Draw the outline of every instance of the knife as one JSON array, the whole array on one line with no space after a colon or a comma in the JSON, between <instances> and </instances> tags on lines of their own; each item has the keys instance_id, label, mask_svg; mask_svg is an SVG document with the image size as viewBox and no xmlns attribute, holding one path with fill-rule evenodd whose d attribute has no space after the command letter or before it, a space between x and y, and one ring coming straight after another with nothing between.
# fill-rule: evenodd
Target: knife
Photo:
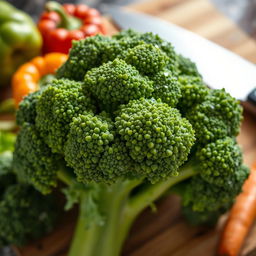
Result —
<instances>
[{"instance_id":1,"label":"knife","mask_svg":"<svg viewBox=\"0 0 256 256\"><path fill-rule=\"evenodd\" d=\"M205 82L208 86L214 89L219 89L223 88L234 97L246 103L247 107L254 112L256 112L256 66L252 63L224 48L192 32L173 24L146 14L143 14L119 7L112 6L107 9L107 12L119 28L126 29L132 28L140 32L152 32L158 35L164 39L172 43L176 51L195 62L199 71L202 75Z\"/></svg>"}]
</instances>

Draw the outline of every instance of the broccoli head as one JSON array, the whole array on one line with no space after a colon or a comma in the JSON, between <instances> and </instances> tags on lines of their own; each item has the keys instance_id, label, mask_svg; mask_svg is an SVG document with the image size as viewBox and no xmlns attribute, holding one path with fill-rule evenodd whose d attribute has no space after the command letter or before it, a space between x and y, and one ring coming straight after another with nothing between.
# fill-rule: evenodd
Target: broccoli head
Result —
<instances>
[{"instance_id":1,"label":"broccoli head","mask_svg":"<svg viewBox=\"0 0 256 256\"><path fill-rule=\"evenodd\" d=\"M210 222L213 216L219 215L229 209L238 193L240 193L242 185L248 176L249 172L248 168L242 164L242 153L240 148L234 139L229 137L207 144L196 152L194 161L192 159L192 168L200 175L195 176L184 182L180 191L185 209L186 217L189 210L192 214L191 223L198 221L206 222L208 215ZM187 168L191 168L189 164ZM182 168L186 168L186 164L185 166Z\"/></svg>"},{"instance_id":2,"label":"broccoli head","mask_svg":"<svg viewBox=\"0 0 256 256\"><path fill-rule=\"evenodd\" d=\"M199 160L203 163L201 169L200 174L203 179L208 182L219 186L228 188L235 191L235 184L240 180L245 180L240 177L244 172L243 167L240 174L240 168L242 165L242 154L241 149L233 138L225 137L227 138L217 140L217 141L208 144L202 149L197 151L197 156Z\"/></svg>"},{"instance_id":3,"label":"broccoli head","mask_svg":"<svg viewBox=\"0 0 256 256\"><path fill-rule=\"evenodd\" d=\"M59 156L53 154L47 144L43 140L34 124L24 123L21 128L17 136L13 158L13 165L14 171L18 177L20 181L25 182L32 184L38 190L45 194L50 192L52 188L57 185L57 164Z\"/></svg>"},{"instance_id":4,"label":"broccoli head","mask_svg":"<svg viewBox=\"0 0 256 256\"><path fill-rule=\"evenodd\" d=\"M30 186L22 184L15 184L10 186L9 186L1 196L0 203L0 246L2 246L14 244L18 246L23 245L32 239L36 239L52 230L56 218L56 214L53 210L54 206L52 196L44 196L35 190Z\"/></svg>"},{"instance_id":5,"label":"broccoli head","mask_svg":"<svg viewBox=\"0 0 256 256\"><path fill-rule=\"evenodd\" d=\"M195 130L197 139L201 143L205 143L229 136L236 136L239 132L240 127L242 119L242 108L238 101L232 97L224 90L211 90L209 95L207 95L202 103L196 105L190 110L186 113L186 117L190 122Z\"/></svg>"},{"instance_id":6,"label":"broccoli head","mask_svg":"<svg viewBox=\"0 0 256 256\"><path fill-rule=\"evenodd\" d=\"M132 57L135 53L140 55L137 57L143 58L143 54L147 54L147 48L152 47L154 51L151 49L146 57L147 62L151 60L155 60L160 57L157 64L152 62L151 64L158 68L167 62L168 68L177 74L178 67L176 54L171 44L161 39L159 36L152 33L140 33L131 31L129 32L122 32L112 37L98 35L81 40L72 42L74 43L69 53L69 57L66 63L63 64L57 71L57 78L67 78L73 80L82 81L86 72L92 68L97 67L109 61L119 58L121 59L126 58L128 52L137 46L139 47L136 52L132 51ZM143 52L141 52L140 47L141 44L151 45L152 46L142 47ZM140 69L144 74L146 70L141 67ZM146 65L152 70L153 66ZM149 57L154 53L154 58ZM156 48L158 48L162 51L157 51ZM169 58L167 59L163 56L165 55ZM133 59L129 57L130 60ZM143 63L139 63L145 65Z\"/></svg>"},{"instance_id":7,"label":"broccoli head","mask_svg":"<svg viewBox=\"0 0 256 256\"><path fill-rule=\"evenodd\" d=\"M131 99L137 99L141 97L146 97L150 96L153 90L153 83L146 77L141 76L137 70L132 66L122 60L116 59L112 62L109 62L97 68L95 68L87 72L85 76L84 83L84 90L85 92L89 90L96 99L100 102L105 105L117 106L122 103L126 103Z\"/></svg>"},{"instance_id":8,"label":"broccoli head","mask_svg":"<svg viewBox=\"0 0 256 256\"><path fill-rule=\"evenodd\" d=\"M171 44L151 33L140 33L128 30L111 37L99 35L74 42L67 61L57 72L57 79L48 82L42 90L29 96L21 103L17 118L21 127L16 142L13 160L14 169L20 183L32 185L43 194L51 192L58 184L57 179L66 184L67 209L75 203L80 203L79 220L69 255L104 256L118 256L123 242L133 221L139 213L175 186L182 198L183 211L188 218L195 223L216 221L219 215L229 209L248 174L248 169L242 164L242 153L234 137L238 134L242 116L242 109L238 102L223 90L214 90L207 88L195 65L190 60L176 54ZM19 211L23 217L23 209L18 204Z\"/></svg>"},{"instance_id":9,"label":"broccoli head","mask_svg":"<svg viewBox=\"0 0 256 256\"><path fill-rule=\"evenodd\" d=\"M114 140L114 136L113 125L109 119L103 116L93 116L91 113L86 115L79 115L76 119L75 117L70 125L70 130L68 136L67 142L65 146L65 159L68 165L72 167L77 175L79 181L85 182L92 181L99 181L103 178L101 174L97 170L97 166L100 160L101 156L105 150L107 145Z\"/></svg>"},{"instance_id":10,"label":"broccoli head","mask_svg":"<svg viewBox=\"0 0 256 256\"><path fill-rule=\"evenodd\" d=\"M93 104L93 100L90 98L88 93L82 91L82 84L83 83L65 79L58 80L53 80L51 84L44 89L36 105L36 126L45 142L49 145L53 152L63 152L63 147L66 140L67 134L69 130L69 125L73 117L88 111L95 111L95 108Z\"/></svg>"},{"instance_id":11,"label":"broccoli head","mask_svg":"<svg viewBox=\"0 0 256 256\"><path fill-rule=\"evenodd\" d=\"M36 112L36 105L39 98L42 92L42 90L38 90L38 91L31 93L23 99L19 105L19 107L16 114L16 121L19 126L22 126L25 122L33 124L35 124Z\"/></svg>"},{"instance_id":12,"label":"broccoli head","mask_svg":"<svg viewBox=\"0 0 256 256\"><path fill-rule=\"evenodd\" d=\"M177 175L177 170L187 159L187 157L194 142L194 132L192 127L186 119L182 118L178 110L170 107L166 104L152 99L142 99L138 100L134 100L125 105L122 105L116 118L115 125L118 133L125 142L131 156L134 160L140 163L140 167L150 181L155 182L170 175Z\"/></svg>"},{"instance_id":13,"label":"broccoli head","mask_svg":"<svg viewBox=\"0 0 256 256\"><path fill-rule=\"evenodd\" d=\"M103 46L107 46L111 40L109 37L104 36L100 35L97 35L93 37L88 37L82 40L74 41L71 49L69 53L69 57L67 61L58 69L56 74L57 78L65 78L73 80L81 81L88 70L94 67L96 67L102 63L101 57L103 53Z\"/></svg>"},{"instance_id":14,"label":"broccoli head","mask_svg":"<svg viewBox=\"0 0 256 256\"><path fill-rule=\"evenodd\" d=\"M54 203L54 199L52 195L46 197L39 193L31 186L27 184L21 184L17 183L17 178L13 170L13 155L8 145L0 155L0 247L14 244L20 246L32 239L39 238L39 237L52 229L55 222L57 212ZM10 145L14 143L9 140Z\"/></svg>"},{"instance_id":15,"label":"broccoli head","mask_svg":"<svg viewBox=\"0 0 256 256\"><path fill-rule=\"evenodd\" d=\"M136 68L143 74L154 74L160 71L165 67L166 67L169 59L165 53L158 48L152 45L148 44L142 44L128 50L125 57L125 61L129 64L130 64Z\"/></svg>"}]
</instances>

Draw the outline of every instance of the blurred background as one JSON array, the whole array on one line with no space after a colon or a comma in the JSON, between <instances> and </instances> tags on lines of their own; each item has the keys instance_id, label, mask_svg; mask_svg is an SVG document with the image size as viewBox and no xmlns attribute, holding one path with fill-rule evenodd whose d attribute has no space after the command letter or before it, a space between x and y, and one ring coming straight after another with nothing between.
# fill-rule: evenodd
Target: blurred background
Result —
<instances>
[{"instance_id":1,"label":"blurred background","mask_svg":"<svg viewBox=\"0 0 256 256\"><path fill-rule=\"evenodd\" d=\"M233 20L245 31L256 38L256 0L208 0L211 2L223 13L227 16ZM41 11L44 5L47 0L7 0L13 4L17 7L29 13L37 20L38 15ZM146 2L148 0L62 0L57 2L63 3L67 2L84 3L88 4L88 5L102 10L102 5L106 4L126 5L130 3L137 2L142 2L142 1Z\"/></svg>"}]
</instances>

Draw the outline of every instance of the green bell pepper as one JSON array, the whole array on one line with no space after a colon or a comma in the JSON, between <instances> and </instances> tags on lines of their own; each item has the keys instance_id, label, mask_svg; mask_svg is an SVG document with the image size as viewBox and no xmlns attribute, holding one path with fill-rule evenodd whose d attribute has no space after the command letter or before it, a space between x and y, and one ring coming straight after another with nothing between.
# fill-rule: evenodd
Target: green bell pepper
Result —
<instances>
[{"instance_id":1,"label":"green bell pepper","mask_svg":"<svg viewBox=\"0 0 256 256\"><path fill-rule=\"evenodd\" d=\"M8 85L10 83L11 77L15 70L22 64L40 53L42 42L41 36L36 26L33 21L28 15L21 11L17 9L8 3L4 1L0 0L0 86L4 85Z\"/></svg>"}]
</instances>

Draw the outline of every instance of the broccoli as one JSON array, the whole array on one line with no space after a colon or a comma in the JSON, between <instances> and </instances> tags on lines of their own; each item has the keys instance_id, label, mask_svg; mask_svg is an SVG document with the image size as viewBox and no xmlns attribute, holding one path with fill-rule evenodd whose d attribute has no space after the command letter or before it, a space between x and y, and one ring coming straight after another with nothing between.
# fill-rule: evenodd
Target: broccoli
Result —
<instances>
[{"instance_id":1,"label":"broccoli","mask_svg":"<svg viewBox=\"0 0 256 256\"><path fill-rule=\"evenodd\" d=\"M192 107L204 101L205 97L209 94L209 90L205 85L202 80L201 77L197 76L180 75L178 78L179 84L180 84L181 96L180 100L179 100L177 108L183 113L185 113Z\"/></svg>"},{"instance_id":2,"label":"broccoli","mask_svg":"<svg viewBox=\"0 0 256 256\"><path fill-rule=\"evenodd\" d=\"M182 95L181 91L182 89L181 85L178 80L176 76L173 76L173 73L169 70L167 69L163 69L163 70L157 73L150 77L150 78L153 82L154 92L153 90L152 96L156 99L161 99L163 102L168 104L169 106L174 107L176 106L179 101L180 103L182 99L180 99Z\"/></svg>"},{"instance_id":3,"label":"broccoli","mask_svg":"<svg viewBox=\"0 0 256 256\"><path fill-rule=\"evenodd\" d=\"M110 120L100 116L94 116L91 114L86 115L79 115L76 119L75 117L70 125L70 129L67 140L65 146L65 159L68 165L73 168L77 176L79 181L87 182L92 181L99 181L102 179L101 174L97 170L97 166L102 154L105 150L106 146L109 145L114 138L113 126Z\"/></svg>"},{"instance_id":4,"label":"broccoli","mask_svg":"<svg viewBox=\"0 0 256 256\"><path fill-rule=\"evenodd\" d=\"M57 178L56 169L58 164L58 160L59 156L52 153L48 145L42 140L38 131L33 124L24 123L21 128L16 140L15 146L15 150L13 156L13 165L14 171L18 177L21 181L33 184L35 188L39 189L43 194L50 192L53 186L54 188L57 184Z\"/></svg>"},{"instance_id":5,"label":"broccoli","mask_svg":"<svg viewBox=\"0 0 256 256\"><path fill-rule=\"evenodd\" d=\"M103 53L103 45L108 45L111 40L110 38L104 36L98 35L94 37L89 37L83 40L77 41L73 41L73 45L69 54L69 58L67 62L57 71L57 78L64 78L81 81L83 78L86 71L101 64L102 64L101 57Z\"/></svg>"},{"instance_id":6,"label":"broccoli","mask_svg":"<svg viewBox=\"0 0 256 256\"><path fill-rule=\"evenodd\" d=\"M36 103L38 99L42 92L42 90L38 90L30 94L23 99L19 105L19 107L16 113L16 119L17 125L22 126L23 123L27 122L33 124L35 123L36 113Z\"/></svg>"},{"instance_id":7,"label":"broccoli","mask_svg":"<svg viewBox=\"0 0 256 256\"><path fill-rule=\"evenodd\" d=\"M207 143L213 141L217 139L225 138L227 136L233 137L238 135L242 119L242 108L238 101L232 97L223 89L221 90L211 90L211 91L200 104L197 104L189 110L187 112L185 116L189 120L193 127L196 133L197 140L201 143Z\"/></svg>"},{"instance_id":8,"label":"broccoli","mask_svg":"<svg viewBox=\"0 0 256 256\"><path fill-rule=\"evenodd\" d=\"M146 56L153 66L148 65L149 68L154 69L156 66L155 60L158 60L158 68L167 64L169 70L176 74L178 71L178 63L177 56L171 44L161 39L159 36L152 33L147 33L141 34L131 30L126 33L121 32L111 38L106 36L98 35L78 41L74 41L71 49L69 55L68 61L58 69L56 74L57 78L65 78L73 80L82 81L86 72L93 68L98 67L104 63L114 60L116 58L123 59L127 58L134 62L135 55L138 54L142 57L148 53ZM147 73L145 69L146 63L141 62L143 65L140 70ZM144 45L148 45L142 47L143 52L140 52L140 45ZM150 59L148 58L154 54L154 58ZM135 49L137 45L139 48Z\"/></svg>"},{"instance_id":9,"label":"broccoli","mask_svg":"<svg viewBox=\"0 0 256 256\"><path fill-rule=\"evenodd\" d=\"M65 79L61 79L57 80L53 80L51 84L42 92L36 104L37 113L36 118L36 126L40 132L41 135L51 148L53 152L62 152L64 143L69 129L69 124L73 117L85 112L90 111L88 112L95 111L95 107L92 100L87 93L82 93L82 84L83 83Z\"/></svg>"},{"instance_id":10,"label":"broccoli","mask_svg":"<svg viewBox=\"0 0 256 256\"><path fill-rule=\"evenodd\" d=\"M14 244L18 246L23 245L32 239L36 239L48 232L51 231L55 223L57 211L55 204L55 200L53 195L44 196L28 184L23 184L19 183L13 169L13 156L11 151L14 146L15 136L14 134L4 134L5 143L0 154L0 230L0 247Z\"/></svg>"},{"instance_id":11,"label":"broccoli","mask_svg":"<svg viewBox=\"0 0 256 256\"><path fill-rule=\"evenodd\" d=\"M242 152L236 141L242 118L242 109L238 102L223 90L212 90L207 88L193 63L176 54L171 44L151 33L139 33L128 29L110 37L100 35L74 42L69 58L57 72L57 79L50 81L40 93L27 97L21 105L19 123L21 128L18 134L14 152L13 162L14 170L20 182L31 185L44 195L51 193L60 180L66 186L64 190L67 200L66 209L70 209L76 202L81 206L75 235L68 256L119 256L124 241L135 218L146 208L169 191L176 191L181 196L184 216L195 224L215 222L221 214L229 209L248 174L248 168L243 165ZM28 117L22 112L29 108Z\"/></svg>"},{"instance_id":12,"label":"broccoli","mask_svg":"<svg viewBox=\"0 0 256 256\"><path fill-rule=\"evenodd\" d=\"M7 187L1 195L0 204L0 246L14 244L18 246L23 245L32 239L37 239L46 233L52 230L56 216L55 212L53 211L54 205L52 195L44 196L30 186L22 184L14 184Z\"/></svg>"},{"instance_id":13,"label":"broccoli","mask_svg":"<svg viewBox=\"0 0 256 256\"><path fill-rule=\"evenodd\" d=\"M132 65L136 68L143 74L154 74L160 71L165 67L167 66L168 62L169 59L165 53L158 48L152 45L148 44L142 44L130 49L129 49L125 55L125 59L124 59L127 63Z\"/></svg>"},{"instance_id":14,"label":"broccoli","mask_svg":"<svg viewBox=\"0 0 256 256\"><path fill-rule=\"evenodd\" d=\"M132 66L128 64L123 60L115 59L114 61L104 64L98 68L94 68L87 72L84 79L84 91L90 91L95 98L100 102L105 105L109 105L113 107L120 105L122 103L127 103L131 99L137 99L141 97L146 97L150 96L153 91L153 82L146 77L141 76L138 71Z\"/></svg>"},{"instance_id":15,"label":"broccoli","mask_svg":"<svg viewBox=\"0 0 256 256\"><path fill-rule=\"evenodd\" d=\"M169 106L165 103L159 102L154 99L141 99L132 101L127 104L121 106L118 115L117 114L115 124L117 131L125 143L130 155L138 164L137 168L141 169L142 175L146 175L147 179L154 183L162 179L162 178L178 174L177 171L180 166L185 162L195 139L194 136L194 131L190 123L184 118L182 118L178 110Z\"/></svg>"}]
</instances>

